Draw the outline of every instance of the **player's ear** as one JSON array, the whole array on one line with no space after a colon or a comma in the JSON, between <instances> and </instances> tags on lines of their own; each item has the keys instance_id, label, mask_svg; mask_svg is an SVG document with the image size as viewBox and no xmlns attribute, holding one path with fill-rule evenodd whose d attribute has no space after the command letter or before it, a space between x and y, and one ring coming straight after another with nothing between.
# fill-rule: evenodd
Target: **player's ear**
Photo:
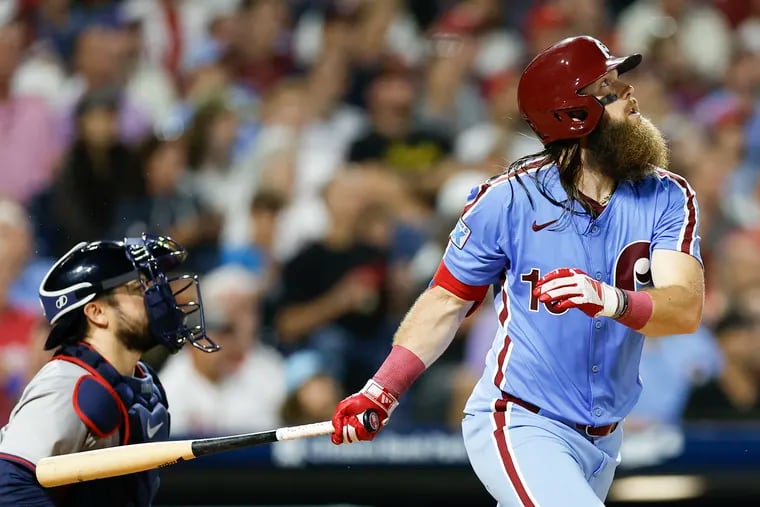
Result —
<instances>
[{"instance_id":1,"label":"player's ear","mask_svg":"<svg viewBox=\"0 0 760 507\"><path fill-rule=\"evenodd\" d=\"M84 305L83 312L88 321L94 326L104 328L108 326L109 318L106 310L106 306L103 301L95 300Z\"/></svg>"}]
</instances>

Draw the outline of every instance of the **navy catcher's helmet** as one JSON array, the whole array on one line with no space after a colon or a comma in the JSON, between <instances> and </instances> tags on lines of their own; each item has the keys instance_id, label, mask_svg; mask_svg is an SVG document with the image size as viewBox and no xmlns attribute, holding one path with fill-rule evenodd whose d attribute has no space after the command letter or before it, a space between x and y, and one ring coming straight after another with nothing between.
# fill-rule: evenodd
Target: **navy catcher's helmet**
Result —
<instances>
[{"instance_id":1,"label":"navy catcher's helmet","mask_svg":"<svg viewBox=\"0 0 760 507\"><path fill-rule=\"evenodd\" d=\"M82 315L81 308L99 294L134 280L141 281L150 332L156 343L164 346L172 352L176 352L188 341L195 347L208 353L220 349L206 334L204 314L197 275L185 274L171 277L167 274L182 264L187 255L185 249L169 237L143 235L138 238L126 238L122 241L82 242L75 246L52 266L40 285L39 295L44 313L52 328L45 344L45 350L53 349L70 339L75 324Z\"/></svg>"}]
</instances>

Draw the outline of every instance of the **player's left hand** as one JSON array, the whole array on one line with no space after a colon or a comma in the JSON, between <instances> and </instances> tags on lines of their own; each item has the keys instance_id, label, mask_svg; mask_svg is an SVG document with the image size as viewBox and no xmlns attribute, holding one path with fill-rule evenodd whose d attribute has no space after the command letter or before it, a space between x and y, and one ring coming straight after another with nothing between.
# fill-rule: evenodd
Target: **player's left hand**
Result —
<instances>
[{"instance_id":1,"label":"player's left hand","mask_svg":"<svg viewBox=\"0 0 760 507\"><path fill-rule=\"evenodd\" d=\"M398 400L392 393L372 379L367 382L362 390L342 400L337 406L332 419L334 430L331 439L334 444L351 443L359 441L371 441L377 436L377 431L372 432L368 431L360 417L365 411L372 410L376 412L379 417L377 428L378 431L387 424L391 414L398 404Z\"/></svg>"},{"instance_id":2,"label":"player's left hand","mask_svg":"<svg viewBox=\"0 0 760 507\"><path fill-rule=\"evenodd\" d=\"M620 298L619 290L605 283L595 280L578 268L559 268L548 273L538 281L533 291L533 295L543 302L551 306L553 310L563 311L570 308L577 308L592 318L601 316L614 317L619 310Z\"/></svg>"}]
</instances>

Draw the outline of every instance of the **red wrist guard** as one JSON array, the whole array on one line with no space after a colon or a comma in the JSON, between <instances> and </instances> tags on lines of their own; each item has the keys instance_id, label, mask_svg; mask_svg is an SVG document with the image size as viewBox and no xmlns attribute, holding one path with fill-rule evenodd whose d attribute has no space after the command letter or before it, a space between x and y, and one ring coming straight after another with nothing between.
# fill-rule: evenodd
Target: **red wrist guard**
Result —
<instances>
[{"instance_id":1,"label":"red wrist guard","mask_svg":"<svg viewBox=\"0 0 760 507\"><path fill-rule=\"evenodd\" d=\"M394 345L383 363L373 377L373 380L395 395L398 399L426 369L424 362L414 353L405 347L398 345Z\"/></svg>"},{"instance_id":2,"label":"red wrist guard","mask_svg":"<svg viewBox=\"0 0 760 507\"><path fill-rule=\"evenodd\" d=\"M623 290L627 299L627 305L622 314L616 320L622 324L635 330L639 330L645 326L653 314L653 301L651 295L645 291L635 291Z\"/></svg>"}]
</instances>

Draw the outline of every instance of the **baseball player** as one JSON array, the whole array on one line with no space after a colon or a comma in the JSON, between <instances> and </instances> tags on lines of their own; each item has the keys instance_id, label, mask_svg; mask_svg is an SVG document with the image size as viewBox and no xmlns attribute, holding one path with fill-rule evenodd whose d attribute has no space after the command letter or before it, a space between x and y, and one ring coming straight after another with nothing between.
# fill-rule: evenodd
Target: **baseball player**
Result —
<instances>
[{"instance_id":1,"label":"baseball player","mask_svg":"<svg viewBox=\"0 0 760 507\"><path fill-rule=\"evenodd\" d=\"M103 241L78 244L53 265L41 283L39 295L46 316L52 326L44 349L56 349L52 358L27 385L6 426L0 430L0 506L149 506L158 488L158 472L151 471L48 489L41 487L35 478L35 464L43 457L107 447L168 439L169 419L166 396L154 371L139 359L142 353L159 343L174 353L188 342L204 351L213 352L219 348L206 336L197 278L193 275L168 276L168 272L178 267L186 259L186 251L168 237L143 236L122 241Z\"/></svg>"},{"instance_id":2,"label":"baseball player","mask_svg":"<svg viewBox=\"0 0 760 507\"><path fill-rule=\"evenodd\" d=\"M373 439L356 420L356 414L371 407L380 411L385 424L407 388L448 346L461 322L493 286L499 324L484 370L465 407L463 435L471 466L500 506L602 506L619 460L622 433L620 423L636 402L642 387L637 370L645 337L695 332L700 321L703 302L703 270L699 253L698 210L694 192L684 178L662 169L667 163L667 149L660 133L640 112L632 87L623 76L641 62L641 55L614 58L600 41L585 35L562 40L538 55L524 70L517 89L520 112L544 144L544 152L514 162L507 171L472 190L430 287L419 297L398 329L390 354L362 390L339 403L333 418L335 444Z\"/></svg>"}]
</instances>

